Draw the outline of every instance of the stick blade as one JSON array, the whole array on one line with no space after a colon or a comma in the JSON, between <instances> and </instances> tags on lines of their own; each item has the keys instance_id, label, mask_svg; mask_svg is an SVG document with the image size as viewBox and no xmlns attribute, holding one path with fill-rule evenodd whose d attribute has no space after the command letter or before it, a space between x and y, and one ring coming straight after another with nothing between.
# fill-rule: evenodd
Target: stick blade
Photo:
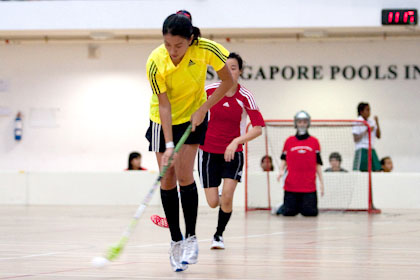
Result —
<instances>
[{"instance_id":1,"label":"stick blade","mask_svg":"<svg viewBox=\"0 0 420 280\"><path fill-rule=\"evenodd\" d=\"M124 240L126 239L123 239L117 244L109 247L107 252L106 255L106 259L110 261L114 261L116 259L120 256L122 252L124 247L125 242Z\"/></svg>"},{"instance_id":2,"label":"stick blade","mask_svg":"<svg viewBox=\"0 0 420 280\"><path fill-rule=\"evenodd\" d=\"M161 217L158 215L153 215L150 217L152 222L156 225L160 227L166 228L170 227L168 225L167 219L163 217Z\"/></svg>"}]
</instances>

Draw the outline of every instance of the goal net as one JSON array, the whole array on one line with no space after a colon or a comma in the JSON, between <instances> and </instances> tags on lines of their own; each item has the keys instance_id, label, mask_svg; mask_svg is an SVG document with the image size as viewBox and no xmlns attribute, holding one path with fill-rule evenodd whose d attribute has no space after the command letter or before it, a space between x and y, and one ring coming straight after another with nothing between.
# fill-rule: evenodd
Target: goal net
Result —
<instances>
[{"instance_id":1,"label":"goal net","mask_svg":"<svg viewBox=\"0 0 420 280\"><path fill-rule=\"evenodd\" d=\"M369 132L371 132L367 122L355 120L312 120L309 134L320 141L325 193L323 197L318 190L318 209L323 210L352 211L367 211L372 214L380 211L373 207L372 197L371 170L371 152L368 157L368 172L353 171L353 163L355 155L355 145L352 132L353 126L366 126ZM266 120L266 126L263 130L263 135L246 144L245 151L245 199L246 211L255 210L269 210L274 206L282 204L284 192L283 188L286 175L277 182L278 172L281 160L281 156L285 140L296 133L293 120ZM334 152L341 155L341 167L348 172L324 172L329 166L329 155ZM274 167L274 171L263 171L261 164L262 158L266 155L270 156ZM369 140L369 150L371 145ZM319 183L317 178L317 188Z\"/></svg>"}]
</instances>

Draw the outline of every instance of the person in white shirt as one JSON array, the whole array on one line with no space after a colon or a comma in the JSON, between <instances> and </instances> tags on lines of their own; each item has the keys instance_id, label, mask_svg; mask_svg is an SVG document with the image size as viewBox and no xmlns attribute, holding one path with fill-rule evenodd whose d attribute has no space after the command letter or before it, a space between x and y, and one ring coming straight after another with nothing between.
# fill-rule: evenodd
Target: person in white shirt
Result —
<instances>
[{"instance_id":1,"label":"person in white shirt","mask_svg":"<svg viewBox=\"0 0 420 280\"><path fill-rule=\"evenodd\" d=\"M352 131L354 137L355 147L355 156L353 166L353 170L368 171L368 159L369 137L368 130L367 126L359 122L354 124ZM372 171L381 171L381 165L374 147L375 138L381 139L381 131L379 125L378 117L374 115L374 120L369 119L371 112L369 104L363 102L359 104L357 109L358 113L358 120L367 122L371 129L371 137L372 159Z\"/></svg>"}]
</instances>

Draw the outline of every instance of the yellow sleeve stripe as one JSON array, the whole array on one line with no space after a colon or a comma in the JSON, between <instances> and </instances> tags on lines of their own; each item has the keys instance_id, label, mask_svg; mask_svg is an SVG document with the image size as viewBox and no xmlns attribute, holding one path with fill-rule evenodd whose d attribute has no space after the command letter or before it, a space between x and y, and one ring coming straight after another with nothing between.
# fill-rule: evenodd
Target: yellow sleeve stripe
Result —
<instances>
[{"instance_id":1,"label":"yellow sleeve stripe","mask_svg":"<svg viewBox=\"0 0 420 280\"><path fill-rule=\"evenodd\" d=\"M152 60L149 70L149 79L152 89L153 93L155 94L159 94L160 92L160 91L156 78L157 71L157 67L155 63Z\"/></svg>"},{"instance_id":2,"label":"yellow sleeve stripe","mask_svg":"<svg viewBox=\"0 0 420 280\"><path fill-rule=\"evenodd\" d=\"M223 53L217 45L212 42L202 41L200 41L200 45L206 45L210 46L215 50L221 55L226 58L229 57L223 54Z\"/></svg>"},{"instance_id":3,"label":"yellow sleeve stripe","mask_svg":"<svg viewBox=\"0 0 420 280\"><path fill-rule=\"evenodd\" d=\"M229 56L224 55L216 45L209 42L205 42L201 41L199 43L199 48L206 49L210 51L216 55L224 64Z\"/></svg>"}]
</instances>

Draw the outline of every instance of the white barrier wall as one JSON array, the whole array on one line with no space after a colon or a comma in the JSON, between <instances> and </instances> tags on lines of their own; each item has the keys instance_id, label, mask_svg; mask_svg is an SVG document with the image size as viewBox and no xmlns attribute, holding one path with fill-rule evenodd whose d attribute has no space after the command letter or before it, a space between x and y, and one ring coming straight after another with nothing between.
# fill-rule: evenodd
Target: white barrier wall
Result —
<instances>
[{"instance_id":1,"label":"white barrier wall","mask_svg":"<svg viewBox=\"0 0 420 280\"><path fill-rule=\"evenodd\" d=\"M28 198L28 187L27 174L20 172L0 172L0 204L12 205L16 204L17 205L26 205L29 203Z\"/></svg>"},{"instance_id":2,"label":"white barrier wall","mask_svg":"<svg viewBox=\"0 0 420 280\"><path fill-rule=\"evenodd\" d=\"M0 205L138 205L146 195L158 174L153 172L117 172L111 173L101 172L90 173L38 172L21 173L15 172L0 172ZM420 209L420 174L410 173L374 173L373 178L374 203L377 208L384 209ZM234 206L240 208L244 207L244 184L240 183L237 188L234 198ZM199 186L199 206L207 206L203 189ZM151 205L160 205L160 194L158 189L151 201ZM282 193L280 184L272 183L272 193ZM275 195L274 202L278 202L279 195ZM257 181L261 178L253 178Z\"/></svg>"}]
</instances>

